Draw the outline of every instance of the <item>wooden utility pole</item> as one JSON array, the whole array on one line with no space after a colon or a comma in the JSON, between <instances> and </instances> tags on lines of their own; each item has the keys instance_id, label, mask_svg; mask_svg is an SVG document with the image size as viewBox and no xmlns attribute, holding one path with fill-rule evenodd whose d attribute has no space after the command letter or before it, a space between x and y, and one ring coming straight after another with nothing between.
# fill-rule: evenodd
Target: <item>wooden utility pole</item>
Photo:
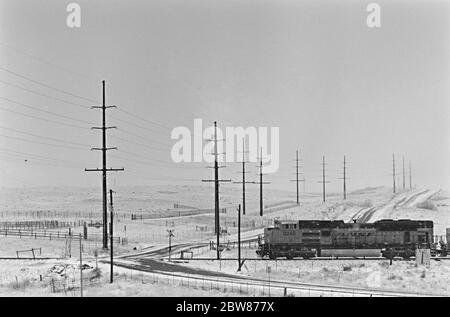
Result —
<instances>
[{"instance_id":1,"label":"wooden utility pole","mask_svg":"<svg viewBox=\"0 0 450 317\"><path fill-rule=\"evenodd\" d=\"M412 176L411 165L411 161L409 161L409 186L411 190L412 188Z\"/></svg>"},{"instance_id":2,"label":"wooden utility pole","mask_svg":"<svg viewBox=\"0 0 450 317\"><path fill-rule=\"evenodd\" d=\"M241 184L243 185L242 190L242 199L243 213L241 214L245 215L246 213L246 197L245 188L246 190L245 184L253 184L256 182L247 182L245 178L245 174L247 173L245 170L245 165L247 161L245 159L245 152L246 154L245 147L245 138L243 138L242 165L242 181L240 182L232 182L236 184Z\"/></svg>"},{"instance_id":3,"label":"wooden utility pole","mask_svg":"<svg viewBox=\"0 0 450 317\"><path fill-rule=\"evenodd\" d=\"M405 163L404 156L402 156L402 168L403 184L402 182L403 186L403 190L405 190Z\"/></svg>"},{"instance_id":4,"label":"wooden utility pole","mask_svg":"<svg viewBox=\"0 0 450 317\"><path fill-rule=\"evenodd\" d=\"M346 199L346 157L344 154L343 169L343 195L345 201Z\"/></svg>"},{"instance_id":5,"label":"wooden utility pole","mask_svg":"<svg viewBox=\"0 0 450 317\"><path fill-rule=\"evenodd\" d=\"M319 183L322 183L323 203L324 202L326 201L326 183L329 183L329 181L326 181L325 166L325 156L323 156L322 167L322 181L319 181Z\"/></svg>"},{"instance_id":6,"label":"wooden utility pole","mask_svg":"<svg viewBox=\"0 0 450 317\"><path fill-rule=\"evenodd\" d=\"M80 259L80 296L83 297L83 274L82 269L83 271L82 258L82 240L81 235L80 233L79 241Z\"/></svg>"},{"instance_id":7,"label":"wooden utility pole","mask_svg":"<svg viewBox=\"0 0 450 317\"><path fill-rule=\"evenodd\" d=\"M263 184L270 184L270 182L263 182L263 166L262 159L263 161L262 152L262 148L260 148L260 155L259 160L260 158L259 167L259 182L255 182L255 184L259 184L260 186L260 215L262 218L264 209L263 202Z\"/></svg>"},{"instance_id":8,"label":"wooden utility pole","mask_svg":"<svg viewBox=\"0 0 450 317\"><path fill-rule=\"evenodd\" d=\"M171 238L174 237L174 233L172 233L176 230L174 229L167 229L169 241L169 263L171 260Z\"/></svg>"},{"instance_id":9,"label":"wooden utility pole","mask_svg":"<svg viewBox=\"0 0 450 317\"><path fill-rule=\"evenodd\" d=\"M301 161L301 159L299 159L299 152L300 151L296 150L296 160L295 158L296 166L295 164L296 173L295 171L296 179L294 180L290 180L296 182L296 202L298 206L300 204L299 195L299 182L304 182L304 177L301 181L299 178L299 174L303 174L301 173L299 173L299 161Z\"/></svg>"},{"instance_id":10,"label":"wooden utility pole","mask_svg":"<svg viewBox=\"0 0 450 317\"><path fill-rule=\"evenodd\" d=\"M395 176L396 178L395 165L395 156L396 155L392 154L393 174L392 172L393 180L393 192L395 195L396 191L396 183Z\"/></svg>"},{"instance_id":11,"label":"wooden utility pole","mask_svg":"<svg viewBox=\"0 0 450 317\"><path fill-rule=\"evenodd\" d=\"M217 123L218 122L214 121L214 140L213 138L214 146L214 180L202 180L202 182L214 182L215 186L215 231L217 243L216 247L217 251L217 259L220 260L220 253L219 249L220 243L220 224L219 193L219 182L231 182L231 180L223 180L219 179L218 153L217 146L218 139L217 138Z\"/></svg>"},{"instance_id":12,"label":"wooden utility pole","mask_svg":"<svg viewBox=\"0 0 450 317\"><path fill-rule=\"evenodd\" d=\"M299 204L299 180L298 161L299 161L298 154L298 149L296 152L296 202L298 206Z\"/></svg>"},{"instance_id":13,"label":"wooden utility pole","mask_svg":"<svg viewBox=\"0 0 450 317\"><path fill-rule=\"evenodd\" d=\"M238 270L236 271L241 271L242 262L241 261L241 205L239 205L237 210L238 212Z\"/></svg>"},{"instance_id":14,"label":"wooden utility pole","mask_svg":"<svg viewBox=\"0 0 450 317\"><path fill-rule=\"evenodd\" d=\"M117 150L117 147L107 147L106 142L106 131L109 129L114 129L117 127L106 127L106 110L110 108L114 108L117 106L106 106L105 80L102 81L103 93L103 101L102 106L93 106L90 108L97 109L102 109L102 127L92 127L92 129L98 130L102 130L102 148L92 148L92 150L102 151L102 169L85 169L85 171L89 171L102 172L102 194L103 200L103 249L108 249L108 242L107 235L108 237L107 222L107 172L114 171L123 171L123 168L107 168L107 156L106 154L108 150Z\"/></svg>"},{"instance_id":15,"label":"wooden utility pole","mask_svg":"<svg viewBox=\"0 0 450 317\"><path fill-rule=\"evenodd\" d=\"M113 215L113 190L110 190L110 283L113 283L113 220L114 222Z\"/></svg>"}]
</instances>

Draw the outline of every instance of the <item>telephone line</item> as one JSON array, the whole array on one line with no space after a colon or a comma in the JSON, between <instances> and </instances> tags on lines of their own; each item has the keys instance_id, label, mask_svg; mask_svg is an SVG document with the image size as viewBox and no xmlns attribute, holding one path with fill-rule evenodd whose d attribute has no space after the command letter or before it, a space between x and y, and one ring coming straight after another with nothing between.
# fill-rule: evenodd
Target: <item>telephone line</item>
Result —
<instances>
[{"instance_id":1,"label":"telephone line","mask_svg":"<svg viewBox=\"0 0 450 317\"><path fill-rule=\"evenodd\" d=\"M42 136L35 134L18 130L16 129L0 126L1 129L9 130L20 134L23 134L39 138L50 140L56 142L68 143L68 144L80 146L88 146L85 144L80 143L54 138L50 137Z\"/></svg>"},{"instance_id":2,"label":"telephone line","mask_svg":"<svg viewBox=\"0 0 450 317\"><path fill-rule=\"evenodd\" d=\"M26 108L33 109L33 110L41 112L55 116L74 121L87 124L92 125L93 123L83 120L71 117L72 116L67 116L50 111L41 109L35 106L34 106L27 104L11 99L1 96L0 95L0 99L2 99L8 102L16 104L22 106Z\"/></svg>"},{"instance_id":3,"label":"telephone line","mask_svg":"<svg viewBox=\"0 0 450 317\"><path fill-rule=\"evenodd\" d=\"M47 84L16 72L4 67L0 66L0 70L4 70L3 71L16 76L23 79L53 90L64 94L91 102L93 102L97 103L99 101L79 95L78 95L62 89Z\"/></svg>"},{"instance_id":4,"label":"telephone line","mask_svg":"<svg viewBox=\"0 0 450 317\"><path fill-rule=\"evenodd\" d=\"M30 93L43 97L50 99L51 99L64 103L76 106L84 109L88 109L91 108L87 105L85 105L73 102L63 99L53 96L38 92L34 90L26 88L0 79L0 83L2 83Z\"/></svg>"}]
</instances>

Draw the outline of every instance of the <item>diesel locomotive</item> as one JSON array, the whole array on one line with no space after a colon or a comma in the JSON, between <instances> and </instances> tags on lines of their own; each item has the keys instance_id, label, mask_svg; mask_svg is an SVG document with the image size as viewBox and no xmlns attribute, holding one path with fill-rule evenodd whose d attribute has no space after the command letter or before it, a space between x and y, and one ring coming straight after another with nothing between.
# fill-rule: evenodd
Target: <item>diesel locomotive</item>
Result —
<instances>
[{"instance_id":1,"label":"diesel locomotive","mask_svg":"<svg viewBox=\"0 0 450 317\"><path fill-rule=\"evenodd\" d=\"M275 220L273 227L264 228L264 235L260 240L257 254L262 257L267 256L271 259L282 257L289 259L297 257L307 258L324 256L339 257L351 257L382 256L391 259L396 256L407 258L414 256L417 248L431 248L433 241L433 222L425 220L416 221L407 219L397 220L384 219L371 223L346 223L341 220L330 221L322 220L315 220L285 221Z\"/></svg>"}]
</instances>

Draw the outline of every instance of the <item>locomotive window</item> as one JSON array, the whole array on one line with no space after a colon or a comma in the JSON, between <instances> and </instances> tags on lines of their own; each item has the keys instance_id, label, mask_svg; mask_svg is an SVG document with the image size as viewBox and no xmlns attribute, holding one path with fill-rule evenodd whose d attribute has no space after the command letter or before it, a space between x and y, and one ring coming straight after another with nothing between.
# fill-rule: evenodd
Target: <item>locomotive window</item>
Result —
<instances>
[{"instance_id":1,"label":"locomotive window","mask_svg":"<svg viewBox=\"0 0 450 317\"><path fill-rule=\"evenodd\" d=\"M410 241L410 232L408 231L406 232L404 232L404 241L405 243L409 243Z\"/></svg>"}]
</instances>

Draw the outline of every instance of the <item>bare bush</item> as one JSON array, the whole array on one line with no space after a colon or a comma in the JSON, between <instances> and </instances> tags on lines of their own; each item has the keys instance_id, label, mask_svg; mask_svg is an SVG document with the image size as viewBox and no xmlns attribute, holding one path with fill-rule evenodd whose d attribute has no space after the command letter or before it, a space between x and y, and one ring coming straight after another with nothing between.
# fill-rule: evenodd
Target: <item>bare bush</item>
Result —
<instances>
[{"instance_id":1,"label":"bare bush","mask_svg":"<svg viewBox=\"0 0 450 317\"><path fill-rule=\"evenodd\" d=\"M362 208L368 208L373 206L373 204L371 200L369 199L367 199L363 201L358 203L358 206Z\"/></svg>"},{"instance_id":2,"label":"bare bush","mask_svg":"<svg viewBox=\"0 0 450 317\"><path fill-rule=\"evenodd\" d=\"M430 200L426 200L426 201L417 204L417 208L431 210L437 210L437 208L435 204L431 201Z\"/></svg>"},{"instance_id":3,"label":"bare bush","mask_svg":"<svg viewBox=\"0 0 450 317\"><path fill-rule=\"evenodd\" d=\"M28 278L20 281L19 282L16 278L16 281L13 281L8 284L8 287L14 289L22 289L22 290L27 288L27 287L31 285L31 282Z\"/></svg>"}]
</instances>

